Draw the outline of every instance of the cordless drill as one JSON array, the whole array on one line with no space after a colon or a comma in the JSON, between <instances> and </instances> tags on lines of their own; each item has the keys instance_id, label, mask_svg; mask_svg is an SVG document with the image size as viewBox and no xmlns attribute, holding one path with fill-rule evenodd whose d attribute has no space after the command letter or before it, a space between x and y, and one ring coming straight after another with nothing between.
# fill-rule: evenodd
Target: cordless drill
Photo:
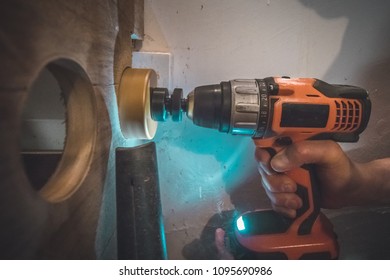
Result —
<instances>
[{"instance_id":1,"label":"cordless drill","mask_svg":"<svg viewBox=\"0 0 390 280\"><path fill-rule=\"evenodd\" d=\"M366 90L359 87L346 85L333 85L317 79L307 78L271 77L262 79L239 79L217 84L197 87L184 99L182 89L175 89L171 97L165 88L151 88L151 115L155 121L165 121L170 115L174 121L181 121L183 112L196 124L203 127L217 129L221 132L251 136L256 146L266 149L273 155L292 143L308 139L315 140L329 139L339 142L357 142L360 134L366 127L370 116L371 104ZM229 246L236 258L265 259L334 259L338 257L338 242L331 223L320 211L320 194L314 165L306 165L285 173L297 183L297 193L303 201L303 206L298 210L295 219L288 218L270 209L250 211L236 217L229 235Z\"/></svg>"}]
</instances>

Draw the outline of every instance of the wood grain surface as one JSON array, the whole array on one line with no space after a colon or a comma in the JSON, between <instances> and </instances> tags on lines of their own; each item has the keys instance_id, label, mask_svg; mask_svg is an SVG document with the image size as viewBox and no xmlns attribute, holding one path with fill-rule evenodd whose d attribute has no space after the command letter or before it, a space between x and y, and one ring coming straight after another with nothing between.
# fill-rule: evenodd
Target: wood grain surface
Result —
<instances>
[{"instance_id":1,"label":"wood grain surface","mask_svg":"<svg viewBox=\"0 0 390 280\"><path fill-rule=\"evenodd\" d=\"M131 66L131 34L135 32L142 34L142 21L143 1L76 0L58 1L36 0L32 1L16 0L9 0L0 2L0 200L0 259L87 259L115 257L115 245L114 158L113 154L116 147L126 145L119 129L115 94L122 71L126 67ZM96 103L98 127L90 167L77 192L64 202L50 203L43 199L31 186L24 171L20 154L21 114L29 89L41 70L49 63L62 58L81 68L90 81Z\"/></svg>"}]
</instances>

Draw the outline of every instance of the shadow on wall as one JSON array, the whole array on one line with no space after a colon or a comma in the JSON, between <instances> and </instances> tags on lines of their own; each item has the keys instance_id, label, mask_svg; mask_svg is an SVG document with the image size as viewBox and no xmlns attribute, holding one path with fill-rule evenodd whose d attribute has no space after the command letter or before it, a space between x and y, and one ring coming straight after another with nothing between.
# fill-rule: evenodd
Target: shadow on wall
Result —
<instances>
[{"instance_id":1,"label":"shadow on wall","mask_svg":"<svg viewBox=\"0 0 390 280\"><path fill-rule=\"evenodd\" d=\"M388 81L390 74L390 37L386 34L390 34L390 18L388 14L390 7L390 2L385 0L366 1L362 0L330 1L320 1L300 0L304 5L314 10L321 16L326 18L347 17L349 21L343 40L341 51L323 79L331 81L342 78L346 83L356 84L368 90L372 104L372 110L369 125L361 137L359 144L342 145L346 148L353 147L348 152L349 156L356 161L365 162L390 156L390 146L388 140L390 136L390 91L388 85ZM390 259L390 221L389 216L390 206L382 208L354 208L329 211L329 215L335 227L341 248L341 259ZM354 76L348 77L348 73L354 73ZM351 71L351 66L356 67Z\"/></svg>"},{"instance_id":2,"label":"shadow on wall","mask_svg":"<svg viewBox=\"0 0 390 280\"><path fill-rule=\"evenodd\" d=\"M372 103L372 111L370 121L366 130L362 135L359 144L345 145L345 148L358 146L359 148L350 151L349 155L354 159L360 161L367 161L390 156L390 146L388 142L390 135L390 119L389 114L390 94L387 82L390 75L390 33L390 18L388 14L390 7L390 2L385 0L366 1L362 0L329 1L311 0L300 0L305 6L312 9L321 16L329 19L343 17L347 17L349 22L344 36L340 52L333 64L324 76L324 80L337 83L355 84L366 88L369 92Z\"/></svg>"},{"instance_id":3,"label":"shadow on wall","mask_svg":"<svg viewBox=\"0 0 390 280\"><path fill-rule=\"evenodd\" d=\"M370 122L359 143L343 145L352 159L363 162L390 156L390 146L388 142L390 135L390 94L387 82L390 75L390 20L388 13L390 9L390 1L384 0L374 0L370 1L360 0L331 1L311 0L299 0L306 7L312 9L322 17L329 19L343 17L347 17L349 21L343 40L340 52L323 78L326 81L333 83L358 85L368 90L372 104L372 111ZM390 259L390 231L389 206L380 208L352 208L337 210L327 210L326 212L334 224L341 248L340 259ZM214 241L214 234L216 228L230 222L232 215L221 213L212 217L202 232L201 237L183 247L183 256L188 259L208 259L217 257ZM263 191L249 186L257 185L261 177L253 175L234 190L226 190L230 193L232 202L238 211L259 207L268 207L269 203L265 201Z\"/></svg>"},{"instance_id":4,"label":"shadow on wall","mask_svg":"<svg viewBox=\"0 0 390 280\"><path fill-rule=\"evenodd\" d=\"M390 157L390 147L389 143L390 133L390 90L388 85L388 81L390 74L390 58L387 58L367 66L368 67L362 69L359 79L369 92L372 105L372 110L369 124L361 139L363 146L360 148L349 151L348 153L350 157L358 161L368 161L380 158ZM390 42L387 46L390 56Z\"/></svg>"}]
</instances>

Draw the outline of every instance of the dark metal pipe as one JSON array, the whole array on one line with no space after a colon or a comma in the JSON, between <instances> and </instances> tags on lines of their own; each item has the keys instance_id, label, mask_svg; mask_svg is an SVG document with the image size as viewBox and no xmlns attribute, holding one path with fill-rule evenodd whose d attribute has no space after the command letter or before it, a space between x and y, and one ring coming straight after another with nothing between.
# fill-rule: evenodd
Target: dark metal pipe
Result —
<instances>
[{"instance_id":1,"label":"dark metal pipe","mask_svg":"<svg viewBox=\"0 0 390 280\"><path fill-rule=\"evenodd\" d=\"M116 190L117 212L117 229L118 251L118 259L166 259L167 257L160 196L156 150L155 142L149 142L147 144L133 148L116 148Z\"/></svg>"}]
</instances>

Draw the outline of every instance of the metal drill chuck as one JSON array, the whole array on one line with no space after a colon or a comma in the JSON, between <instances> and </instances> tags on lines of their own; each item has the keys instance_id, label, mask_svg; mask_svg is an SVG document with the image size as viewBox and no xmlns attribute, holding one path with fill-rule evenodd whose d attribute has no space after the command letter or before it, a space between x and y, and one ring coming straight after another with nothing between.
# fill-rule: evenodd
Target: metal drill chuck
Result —
<instances>
[{"instance_id":1,"label":"metal drill chuck","mask_svg":"<svg viewBox=\"0 0 390 280\"><path fill-rule=\"evenodd\" d=\"M151 88L150 105L151 103L151 115L152 119L156 121L163 122L167 120L171 116L172 120L176 122L182 121L182 114L187 112L187 99L183 98L183 90L179 88L175 88L171 96L167 88Z\"/></svg>"},{"instance_id":2,"label":"metal drill chuck","mask_svg":"<svg viewBox=\"0 0 390 280\"><path fill-rule=\"evenodd\" d=\"M257 130L258 126L260 107L260 93L258 84L256 80L242 80L234 80L230 81L232 94L231 128L231 134L248 135L254 136Z\"/></svg>"}]
</instances>

